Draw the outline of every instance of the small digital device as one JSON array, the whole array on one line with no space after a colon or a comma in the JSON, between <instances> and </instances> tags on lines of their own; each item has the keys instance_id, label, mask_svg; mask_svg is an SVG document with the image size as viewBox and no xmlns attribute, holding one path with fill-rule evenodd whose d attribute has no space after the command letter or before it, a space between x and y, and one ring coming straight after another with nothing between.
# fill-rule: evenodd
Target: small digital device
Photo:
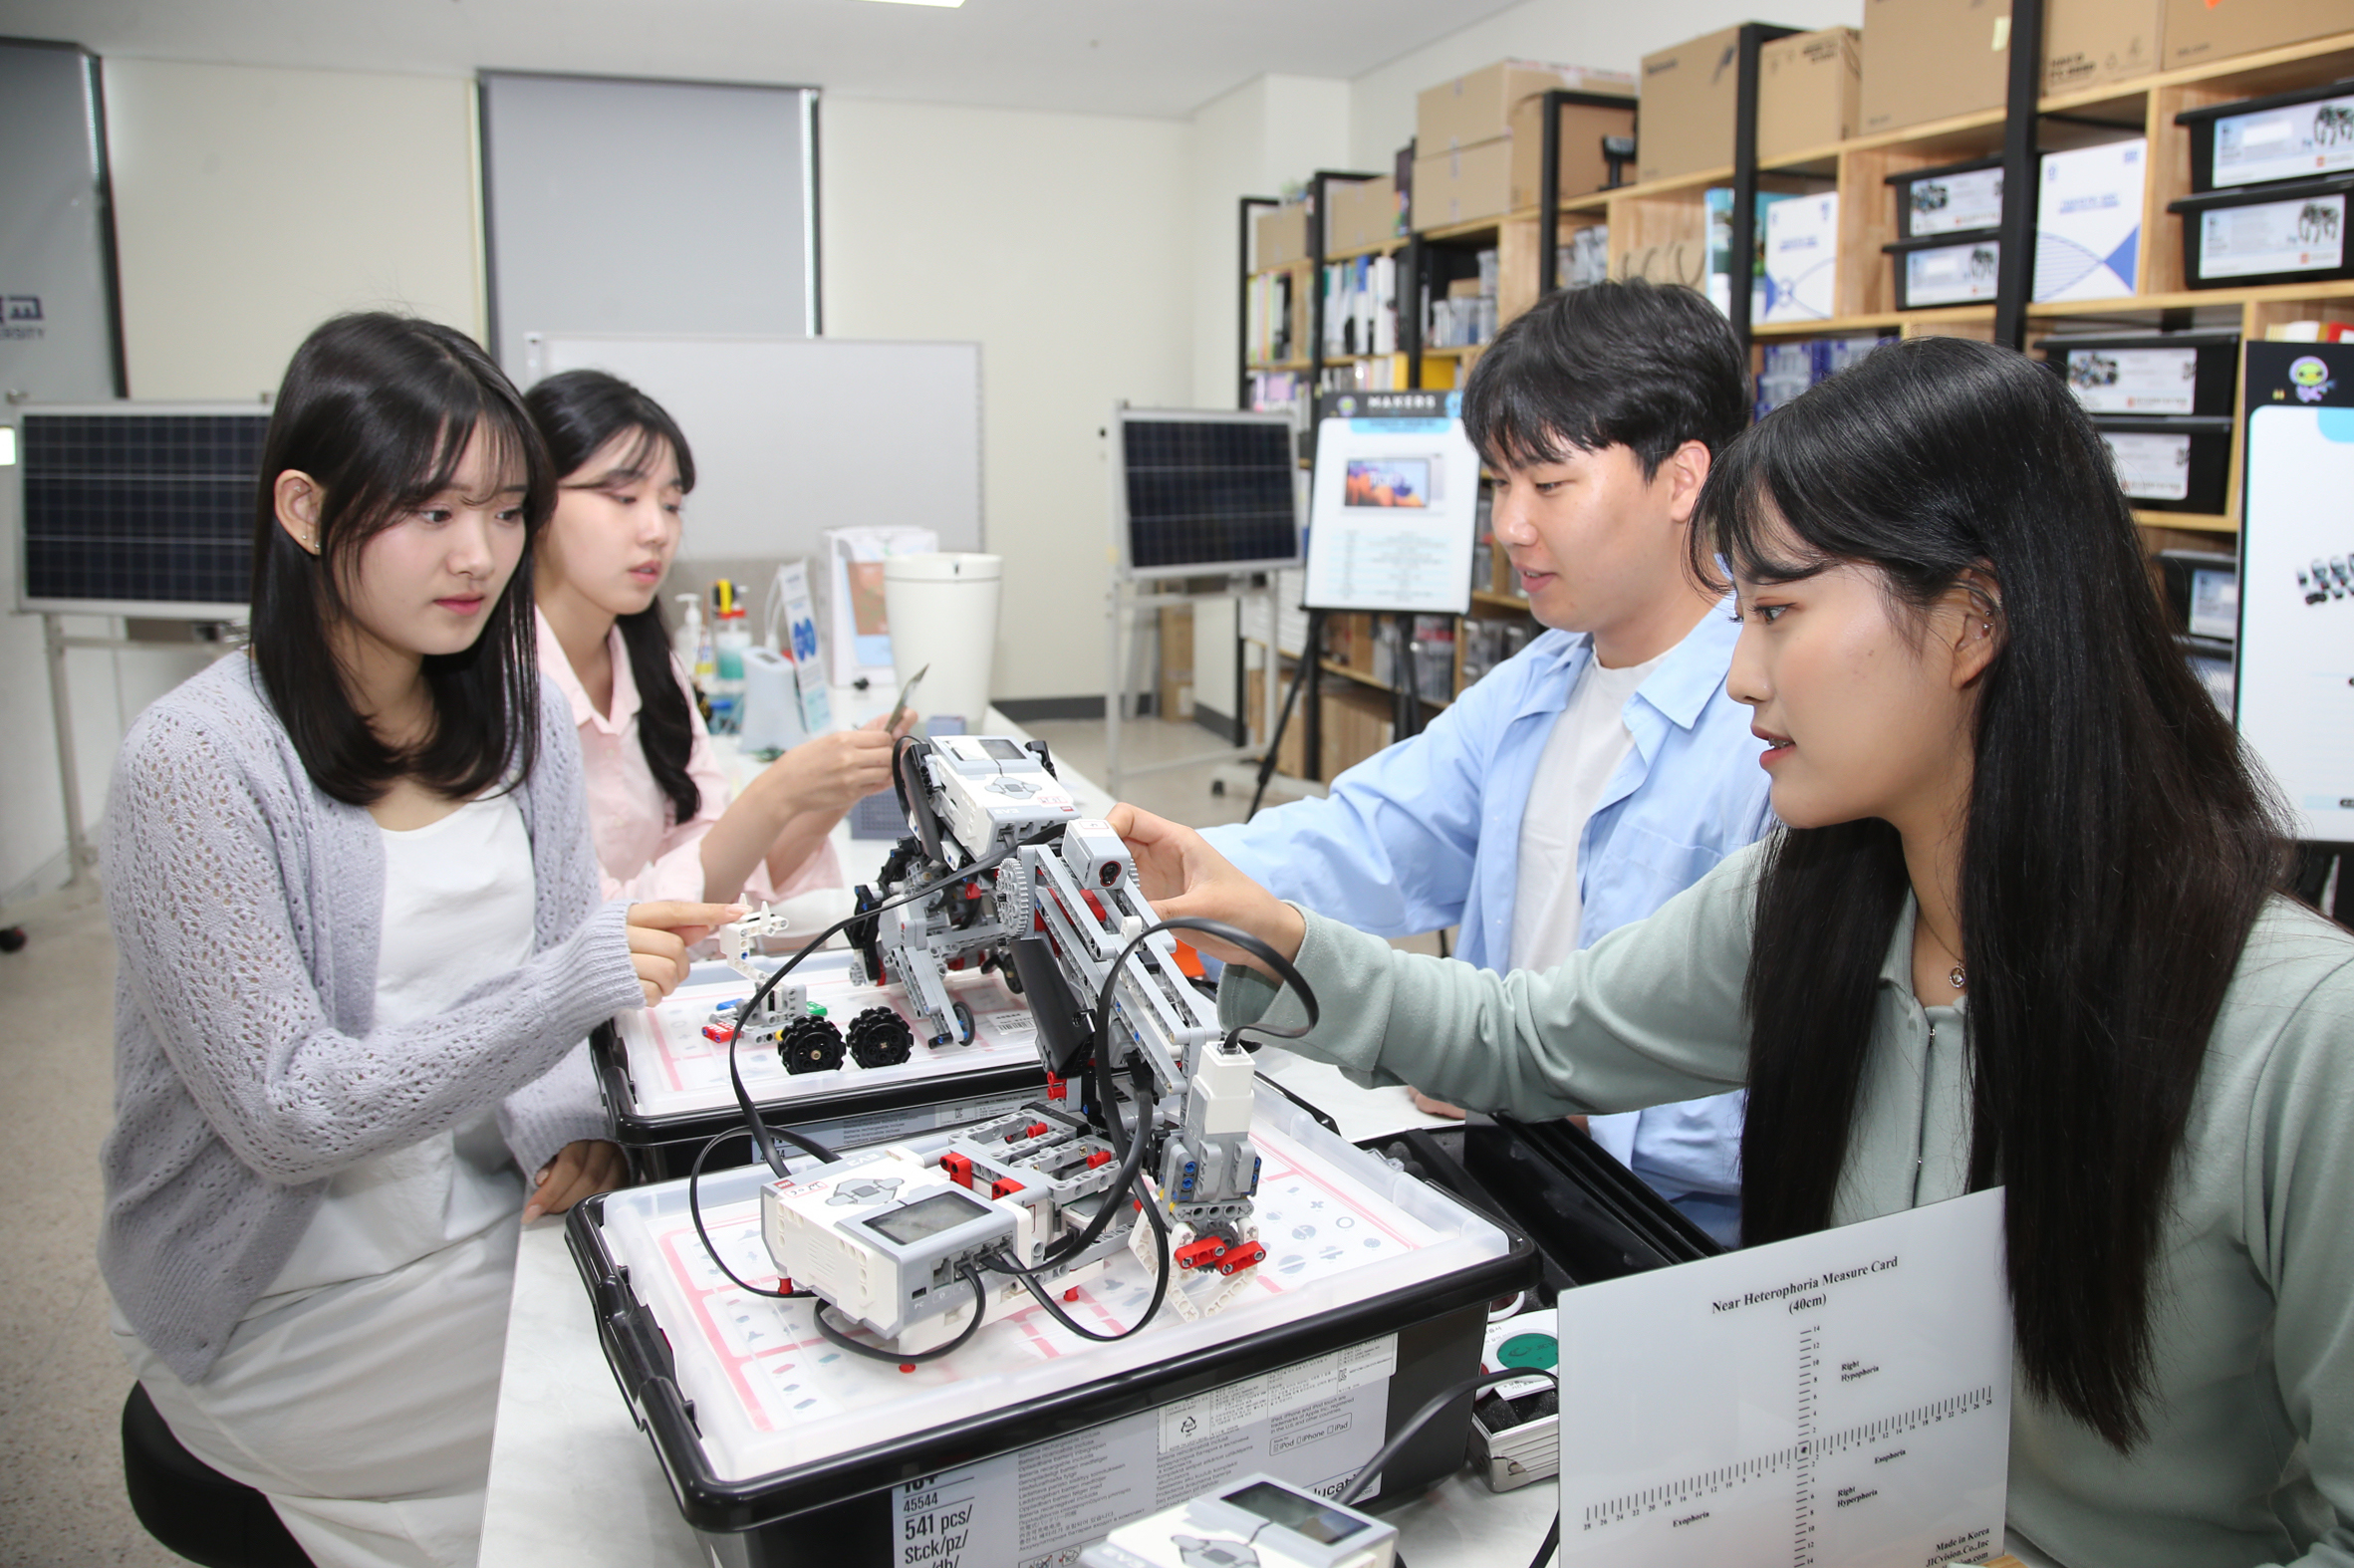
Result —
<instances>
[{"instance_id":1,"label":"small digital device","mask_svg":"<svg viewBox=\"0 0 2354 1568\"><path fill-rule=\"evenodd\" d=\"M1215 1491L1115 1529L1107 1540L1081 1553L1080 1568L1390 1568L1396 1559L1397 1530L1385 1522L1284 1480L1258 1472Z\"/></svg>"}]
</instances>

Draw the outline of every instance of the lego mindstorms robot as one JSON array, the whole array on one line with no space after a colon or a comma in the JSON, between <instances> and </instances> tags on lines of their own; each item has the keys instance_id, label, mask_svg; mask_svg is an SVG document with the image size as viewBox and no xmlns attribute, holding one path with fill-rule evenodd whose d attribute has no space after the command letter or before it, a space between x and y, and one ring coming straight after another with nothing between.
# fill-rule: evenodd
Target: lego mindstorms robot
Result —
<instances>
[{"instance_id":1,"label":"lego mindstorms robot","mask_svg":"<svg viewBox=\"0 0 2354 1568\"><path fill-rule=\"evenodd\" d=\"M1156 1276L1155 1312L1165 1295L1186 1318L1215 1311L1240 1290L1264 1255L1251 1214L1261 1162L1250 1138L1253 1062L1217 1023L1214 1006L1179 969L1175 942L1138 891L1134 859L1106 822L1084 818L1040 747L983 735L901 742L897 785L913 831L891 854L876 888L862 888L850 929L871 982L898 984L918 1018L915 1034L937 1048L970 1040L971 1022L944 984L949 970L995 970L1030 1003L1048 1084L1046 1096L921 1154L899 1146L842 1158L767 1183L761 1199L763 1239L788 1288L821 1297L818 1325L838 1345L897 1362L947 1353L992 1319L1035 1299L1074 1332L1102 1339L1064 1314L1056 1298L1130 1248ZM862 1346L828 1323L823 1305L839 1311L882 1343Z\"/></svg>"}]
</instances>

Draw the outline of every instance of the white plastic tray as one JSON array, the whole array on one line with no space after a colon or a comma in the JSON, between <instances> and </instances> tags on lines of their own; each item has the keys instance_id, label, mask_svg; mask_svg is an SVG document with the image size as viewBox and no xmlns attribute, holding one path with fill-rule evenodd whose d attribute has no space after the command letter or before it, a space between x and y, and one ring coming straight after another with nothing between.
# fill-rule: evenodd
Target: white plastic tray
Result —
<instances>
[{"instance_id":1,"label":"white plastic tray","mask_svg":"<svg viewBox=\"0 0 2354 1568\"><path fill-rule=\"evenodd\" d=\"M839 1352L815 1333L808 1300L778 1301L749 1295L730 1284L704 1253L690 1220L683 1180L621 1191L604 1198L603 1241L669 1341L679 1392L692 1401L708 1463L724 1480L750 1479L1007 1407L1427 1283L1507 1254L1510 1240L1484 1218L1329 1133L1290 1101L1260 1085L1252 1132L1263 1162L1256 1219L1268 1256L1252 1284L1220 1313L1189 1324L1168 1305L1146 1331L1113 1345L1082 1341L1034 1307L988 1325L958 1353L908 1372ZM757 1193L765 1169L753 1166L704 1178L701 1189L704 1221L734 1271L754 1285L773 1287L777 1277L758 1234ZM1143 1266L1125 1254L1065 1307L1078 1320L1107 1332L1127 1327L1150 1299Z\"/></svg>"}]
</instances>

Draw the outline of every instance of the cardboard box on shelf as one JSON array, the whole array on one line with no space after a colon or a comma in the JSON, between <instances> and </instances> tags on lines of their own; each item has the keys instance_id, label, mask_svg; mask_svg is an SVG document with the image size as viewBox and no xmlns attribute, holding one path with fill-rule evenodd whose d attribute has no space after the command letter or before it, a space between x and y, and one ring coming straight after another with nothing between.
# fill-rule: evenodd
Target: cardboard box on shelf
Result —
<instances>
[{"instance_id":1,"label":"cardboard box on shelf","mask_svg":"<svg viewBox=\"0 0 2354 1568\"><path fill-rule=\"evenodd\" d=\"M2010 0L1865 0L1860 97L1861 132L1867 135L2004 106L2006 99Z\"/></svg>"},{"instance_id":2,"label":"cardboard box on shelf","mask_svg":"<svg viewBox=\"0 0 2354 1568\"><path fill-rule=\"evenodd\" d=\"M1602 152L1602 137L1636 133L1636 103L1630 99L1620 105L1572 103L1560 109L1560 158L1558 192L1562 198L1572 198L1605 188L1609 166ZM1532 96L1514 105L1510 115L1510 210L1525 210L1539 204L1542 178L1542 98Z\"/></svg>"},{"instance_id":3,"label":"cardboard box on shelf","mask_svg":"<svg viewBox=\"0 0 2354 1568\"><path fill-rule=\"evenodd\" d=\"M1308 211L1305 202L1293 202L1260 214L1255 221L1254 267L1261 270L1308 258L1309 253Z\"/></svg>"},{"instance_id":4,"label":"cardboard box on shelf","mask_svg":"<svg viewBox=\"0 0 2354 1568\"><path fill-rule=\"evenodd\" d=\"M1423 91L1418 97L1417 151L1420 158L1501 137L1509 132L1512 108L1530 95L1557 89L1634 97L1637 84L1627 73L1508 59Z\"/></svg>"},{"instance_id":5,"label":"cardboard box on shelf","mask_svg":"<svg viewBox=\"0 0 2354 1568\"><path fill-rule=\"evenodd\" d=\"M1638 144L1637 179L1642 183L1728 165L1732 162L1737 89L1738 26L1714 32L1643 57L1641 72L1641 128Z\"/></svg>"},{"instance_id":6,"label":"cardboard box on shelf","mask_svg":"<svg viewBox=\"0 0 2354 1568\"><path fill-rule=\"evenodd\" d=\"M1394 177L1385 176L1367 181L1328 181L1325 187L1327 204L1326 253L1331 254L1378 245L1400 236L1403 216Z\"/></svg>"},{"instance_id":7,"label":"cardboard box on shelf","mask_svg":"<svg viewBox=\"0 0 2354 1568\"><path fill-rule=\"evenodd\" d=\"M1417 157L1413 182L1412 227L1420 231L1498 216L1511 210L1512 143L1508 137L1456 148L1433 157Z\"/></svg>"},{"instance_id":8,"label":"cardboard box on shelf","mask_svg":"<svg viewBox=\"0 0 2354 1568\"><path fill-rule=\"evenodd\" d=\"M1328 781L1392 743L1394 732L1392 694L1339 678L1329 680L1321 692L1320 753L1323 780ZM1302 723L1301 715L1295 712L1294 725Z\"/></svg>"},{"instance_id":9,"label":"cardboard box on shelf","mask_svg":"<svg viewBox=\"0 0 2354 1568\"><path fill-rule=\"evenodd\" d=\"M1857 28L1835 27L1770 41L1760 49L1757 151L1761 163L1770 163L1793 152L1819 147L1856 135L1860 125L1861 33Z\"/></svg>"},{"instance_id":10,"label":"cardboard box on shelf","mask_svg":"<svg viewBox=\"0 0 2354 1568\"><path fill-rule=\"evenodd\" d=\"M2164 0L2046 0L2043 46L2043 94L2056 95L2135 79L2160 70Z\"/></svg>"},{"instance_id":11,"label":"cardboard box on shelf","mask_svg":"<svg viewBox=\"0 0 2354 1568\"><path fill-rule=\"evenodd\" d=\"M1193 614L1190 606L1163 608L1159 613L1160 660L1157 711L1163 719L1189 720L1193 715L1195 696L1193 665Z\"/></svg>"},{"instance_id":12,"label":"cardboard box on shelf","mask_svg":"<svg viewBox=\"0 0 2354 1568\"><path fill-rule=\"evenodd\" d=\"M2354 19L2345 0L2165 0L2163 29L2163 65L2169 70L2354 30Z\"/></svg>"},{"instance_id":13,"label":"cardboard box on shelf","mask_svg":"<svg viewBox=\"0 0 2354 1568\"><path fill-rule=\"evenodd\" d=\"M1304 777L1305 723L1300 711L1303 702L1295 706L1278 747L1277 771L1294 779ZM1263 675L1254 669L1246 683L1246 721L1249 732L1265 740L1268 724ZM1283 692L1287 692L1296 667L1294 660L1286 659L1281 668ZM1278 704L1283 699L1279 691Z\"/></svg>"}]
</instances>

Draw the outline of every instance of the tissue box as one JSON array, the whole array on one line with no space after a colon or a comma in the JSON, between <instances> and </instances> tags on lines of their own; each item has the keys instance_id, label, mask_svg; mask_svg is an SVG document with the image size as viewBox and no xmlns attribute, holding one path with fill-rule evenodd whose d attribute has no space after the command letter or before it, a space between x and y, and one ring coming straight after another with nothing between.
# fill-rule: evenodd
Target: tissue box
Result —
<instances>
[{"instance_id":1,"label":"tissue box","mask_svg":"<svg viewBox=\"0 0 2354 1568\"><path fill-rule=\"evenodd\" d=\"M1838 196L1835 192L1779 200L1764 213L1766 290L1763 322L1829 319L1834 312L1838 241Z\"/></svg>"},{"instance_id":2,"label":"tissue box","mask_svg":"<svg viewBox=\"0 0 2354 1568\"><path fill-rule=\"evenodd\" d=\"M2135 292L2147 156L2147 140L2138 137L2079 149L2045 154L2041 160L2032 299L2037 303L2122 297Z\"/></svg>"}]
</instances>

